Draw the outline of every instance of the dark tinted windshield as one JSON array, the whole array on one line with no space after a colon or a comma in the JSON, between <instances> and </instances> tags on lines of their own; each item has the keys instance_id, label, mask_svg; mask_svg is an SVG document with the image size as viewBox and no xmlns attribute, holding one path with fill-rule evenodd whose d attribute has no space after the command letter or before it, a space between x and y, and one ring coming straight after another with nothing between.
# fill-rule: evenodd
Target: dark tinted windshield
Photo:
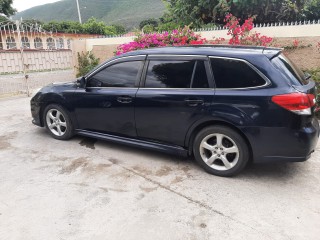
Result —
<instances>
[{"instance_id":1,"label":"dark tinted windshield","mask_svg":"<svg viewBox=\"0 0 320 240\"><path fill-rule=\"evenodd\" d=\"M292 85L305 85L309 82L305 75L295 64L282 54L272 59L272 62L276 68L277 68L285 75Z\"/></svg>"}]
</instances>

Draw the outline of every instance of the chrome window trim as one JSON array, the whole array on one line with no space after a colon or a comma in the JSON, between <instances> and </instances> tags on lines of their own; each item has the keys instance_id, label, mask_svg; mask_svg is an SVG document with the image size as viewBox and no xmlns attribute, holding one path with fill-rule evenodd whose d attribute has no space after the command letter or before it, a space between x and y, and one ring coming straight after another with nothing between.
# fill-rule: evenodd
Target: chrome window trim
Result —
<instances>
[{"instance_id":1,"label":"chrome window trim","mask_svg":"<svg viewBox=\"0 0 320 240\"><path fill-rule=\"evenodd\" d=\"M272 84L272 83L269 78L268 78L258 69L252 64L246 60L244 59L227 57L213 56L209 56L209 59L213 58L218 59L227 59L231 60L240 61L245 63L252 69L261 77L265 80L266 83L263 85L254 87L238 88L214 88L217 90L247 90L258 89L266 87ZM213 76L214 78L214 73ZM211 66L211 63L210 64ZM211 67L212 69L212 66Z\"/></svg>"},{"instance_id":2,"label":"chrome window trim","mask_svg":"<svg viewBox=\"0 0 320 240\"><path fill-rule=\"evenodd\" d=\"M148 55L147 56L147 60L150 57L191 57L189 58L194 57L199 58L208 59L208 56L206 55L191 55L175 54L150 54ZM170 61L170 59L167 60ZM176 60L171 60L174 61Z\"/></svg>"},{"instance_id":3,"label":"chrome window trim","mask_svg":"<svg viewBox=\"0 0 320 240\"><path fill-rule=\"evenodd\" d=\"M192 91L197 90L214 90L214 88L142 88L138 87L134 88L130 87L131 88L127 87L87 87L87 89L126 89L133 90L131 89L148 90L168 90L166 89L173 90L188 90Z\"/></svg>"},{"instance_id":4,"label":"chrome window trim","mask_svg":"<svg viewBox=\"0 0 320 240\"><path fill-rule=\"evenodd\" d=\"M141 57L145 57L148 55L137 55L133 56L126 56L118 58L108 61L104 63L98 68L94 71L90 73L90 74L85 77L87 78L89 78L93 75L98 72L103 68L110 64L111 63L124 59L131 58ZM139 61L138 59L137 61Z\"/></svg>"},{"instance_id":5,"label":"chrome window trim","mask_svg":"<svg viewBox=\"0 0 320 240\"><path fill-rule=\"evenodd\" d=\"M135 89L140 89L138 87L134 88L130 87L88 87L85 89L130 89L128 90L132 89L130 90Z\"/></svg>"},{"instance_id":6,"label":"chrome window trim","mask_svg":"<svg viewBox=\"0 0 320 240\"><path fill-rule=\"evenodd\" d=\"M188 90L192 91L199 90L213 90L214 92L214 88L139 88L139 90Z\"/></svg>"}]
</instances>

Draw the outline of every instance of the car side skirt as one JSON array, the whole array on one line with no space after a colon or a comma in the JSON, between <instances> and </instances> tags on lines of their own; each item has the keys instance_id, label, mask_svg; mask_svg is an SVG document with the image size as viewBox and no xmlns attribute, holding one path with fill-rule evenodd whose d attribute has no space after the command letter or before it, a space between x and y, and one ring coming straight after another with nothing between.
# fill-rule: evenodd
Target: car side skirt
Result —
<instances>
[{"instance_id":1,"label":"car side skirt","mask_svg":"<svg viewBox=\"0 0 320 240\"><path fill-rule=\"evenodd\" d=\"M170 154L173 154L185 157L189 156L188 155L188 150L183 148L179 146L169 145L161 143L145 141L143 140L133 138L129 138L118 136L107 134L94 132L85 130L81 130L77 129L76 134L88 137L96 138L98 139L110 141L127 145L132 146L134 146L142 148L151 149Z\"/></svg>"}]
</instances>

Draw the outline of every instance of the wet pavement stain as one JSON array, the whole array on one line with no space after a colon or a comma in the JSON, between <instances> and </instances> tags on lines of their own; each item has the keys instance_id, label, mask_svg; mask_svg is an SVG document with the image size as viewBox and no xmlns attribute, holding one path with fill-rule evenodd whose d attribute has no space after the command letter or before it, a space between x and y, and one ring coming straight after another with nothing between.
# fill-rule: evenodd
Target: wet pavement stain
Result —
<instances>
[{"instance_id":1,"label":"wet pavement stain","mask_svg":"<svg viewBox=\"0 0 320 240\"><path fill-rule=\"evenodd\" d=\"M149 193L154 191L158 189L158 185L157 187L149 187L151 188L139 186L140 189L146 193Z\"/></svg>"},{"instance_id":2,"label":"wet pavement stain","mask_svg":"<svg viewBox=\"0 0 320 240\"><path fill-rule=\"evenodd\" d=\"M0 141L0 150L2 150L7 149L11 147L11 144L4 139L1 138Z\"/></svg>"},{"instance_id":3,"label":"wet pavement stain","mask_svg":"<svg viewBox=\"0 0 320 240\"><path fill-rule=\"evenodd\" d=\"M11 132L5 135L1 135L0 138L0 150L2 150L7 149L12 147L11 143L8 141L14 139L18 134L18 132L16 131L12 132Z\"/></svg>"},{"instance_id":4,"label":"wet pavement stain","mask_svg":"<svg viewBox=\"0 0 320 240\"><path fill-rule=\"evenodd\" d=\"M183 177L179 176L176 176L174 180L171 181L171 184L175 184L179 183L183 181Z\"/></svg>"},{"instance_id":5,"label":"wet pavement stain","mask_svg":"<svg viewBox=\"0 0 320 240\"><path fill-rule=\"evenodd\" d=\"M73 160L70 165L66 166L63 167L60 171L61 174L69 174L75 171L79 168L82 168L88 166L89 163L87 159L85 158L79 158L74 160Z\"/></svg>"},{"instance_id":6,"label":"wet pavement stain","mask_svg":"<svg viewBox=\"0 0 320 240\"><path fill-rule=\"evenodd\" d=\"M137 165L133 167L133 170L141 174L147 175L151 175L152 173L152 171L148 169L138 165Z\"/></svg>"},{"instance_id":7,"label":"wet pavement stain","mask_svg":"<svg viewBox=\"0 0 320 240\"><path fill-rule=\"evenodd\" d=\"M120 162L118 159L114 158L109 158L109 161L114 164L119 164Z\"/></svg>"},{"instance_id":8,"label":"wet pavement stain","mask_svg":"<svg viewBox=\"0 0 320 240\"><path fill-rule=\"evenodd\" d=\"M162 166L161 169L160 169L156 172L156 176L160 177L169 175L172 170L173 169L167 166Z\"/></svg>"},{"instance_id":9,"label":"wet pavement stain","mask_svg":"<svg viewBox=\"0 0 320 240\"><path fill-rule=\"evenodd\" d=\"M94 145L97 141L97 139L89 138L85 138L81 140L79 144L82 146L85 146L86 148L95 149L95 146Z\"/></svg>"}]
</instances>

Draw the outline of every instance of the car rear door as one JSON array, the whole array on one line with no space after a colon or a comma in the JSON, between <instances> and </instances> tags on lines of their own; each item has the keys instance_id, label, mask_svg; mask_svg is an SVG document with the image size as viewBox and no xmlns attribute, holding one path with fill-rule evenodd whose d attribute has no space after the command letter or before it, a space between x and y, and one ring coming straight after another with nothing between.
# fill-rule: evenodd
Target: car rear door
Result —
<instances>
[{"instance_id":1,"label":"car rear door","mask_svg":"<svg viewBox=\"0 0 320 240\"><path fill-rule=\"evenodd\" d=\"M160 56L152 55L148 56L144 71L144 76L142 80L142 85L137 92L135 104L135 113L137 134L139 138L155 141L184 146L185 137L188 130L193 123L200 119L206 114L206 110L210 105L214 96L214 89L210 75L207 57L203 56Z\"/></svg>"}]
</instances>

